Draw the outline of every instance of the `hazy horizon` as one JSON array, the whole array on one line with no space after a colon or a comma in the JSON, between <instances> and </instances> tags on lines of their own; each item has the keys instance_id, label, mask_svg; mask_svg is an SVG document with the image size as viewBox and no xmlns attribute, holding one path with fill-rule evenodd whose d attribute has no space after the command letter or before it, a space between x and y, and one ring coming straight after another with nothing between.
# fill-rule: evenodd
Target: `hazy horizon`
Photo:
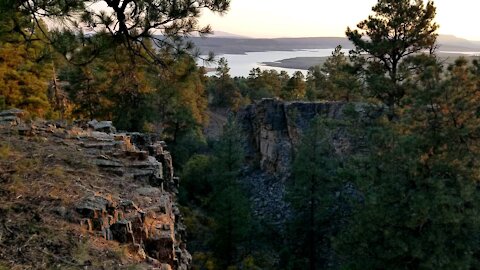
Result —
<instances>
[{"instance_id":1,"label":"hazy horizon","mask_svg":"<svg viewBox=\"0 0 480 270\"><path fill-rule=\"evenodd\" d=\"M346 38L346 36L345 35L341 36L331 36L327 35L327 36L323 35L311 36L274 36L270 37L264 36L253 36L236 33L222 30L223 29L212 29L214 33L213 32L213 36L220 34L219 37L222 37L229 38L231 34L232 37L244 38L257 39L272 39L293 38ZM442 37L451 36L457 38L464 39L469 41L480 42L480 36L479 39L474 39L466 37L464 37L449 33L439 33L439 36L444 36Z\"/></svg>"},{"instance_id":2,"label":"hazy horizon","mask_svg":"<svg viewBox=\"0 0 480 270\"><path fill-rule=\"evenodd\" d=\"M213 31L212 35L213 37L217 36L223 38L235 38L256 39L275 39L302 38L347 38L345 35L341 36L288 36L268 37L254 36L244 35L232 32L224 31L220 29L212 29ZM476 40L468 38L458 36L454 34L443 33L439 33L440 38L441 37L451 37L468 40L469 41L480 42L480 40ZM206 36L210 38L210 35Z\"/></svg>"},{"instance_id":3,"label":"hazy horizon","mask_svg":"<svg viewBox=\"0 0 480 270\"><path fill-rule=\"evenodd\" d=\"M210 24L214 31L220 31L253 38L278 38L301 37L344 37L347 26L354 28L356 24L370 15L372 6L376 4L378 0L338 0L334 2L326 2L314 0L297 0L294 4L286 0L232 0L229 12L222 16L205 11L199 21L203 24ZM442 35L450 35L474 41L480 41L480 31L475 27L480 23L480 19L476 13L480 10L480 1L464 0L458 0L454 2L450 0L436 0L435 4L437 11L436 21L440 26L438 33Z\"/></svg>"}]
</instances>

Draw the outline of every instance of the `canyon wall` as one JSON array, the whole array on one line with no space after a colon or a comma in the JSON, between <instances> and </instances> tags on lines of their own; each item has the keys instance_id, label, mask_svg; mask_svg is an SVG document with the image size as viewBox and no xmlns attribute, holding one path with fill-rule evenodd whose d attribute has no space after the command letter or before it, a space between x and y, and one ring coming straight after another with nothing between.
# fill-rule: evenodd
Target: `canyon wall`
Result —
<instances>
[{"instance_id":1,"label":"canyon wall","mask_svg":"<svg viewBox=\"0 0 480 270\"><path fill-rule=\"evenodd\" d=\"M366 113L365 105L342 102L286 102L275 99L263 99L262 101L248 106L239 111L237 115L238 122L246 136L245 148L247 155L247 159L259 166L261 170L280 177L285 176L289 174L295 151L300 142L302 134L306 131L312 119L317 116L335 120L341 120L345 119L345 109L349 106L359 113ZM340 153L347 153L351 151L353 146L349 139L346 130L338 129L334 131L334 139L335 149Z\"/></svg>"},{"instance_id":2,"label":"canyon wall","mask_svg":"<svg viewBox=\"0 0 480 270\"><path fill-rule=\"evenodd\" d=\"M347 119L346 113L350 110L359 115L359 119L365 120L372 119L378 116L381 110L373 109L365 104L361 103L331 102L287 102L276 99L264 99L256 103L245 107L237 113L237 120L245 135L245 145L246 159L249 164L250 170L244 178L245 185L249 191L255 215L275 225L280 225L288 215L288 206L284 200L286 184L290 179L291 169L297 148L301 141L302 135L308 128L312 119L318 116L327 119L341 121ZM362 148L362 142L354 139L349 135L348 126L340 126L332 130L334 147L338 155L347 155Z\"/></svg>"}]
</instances>

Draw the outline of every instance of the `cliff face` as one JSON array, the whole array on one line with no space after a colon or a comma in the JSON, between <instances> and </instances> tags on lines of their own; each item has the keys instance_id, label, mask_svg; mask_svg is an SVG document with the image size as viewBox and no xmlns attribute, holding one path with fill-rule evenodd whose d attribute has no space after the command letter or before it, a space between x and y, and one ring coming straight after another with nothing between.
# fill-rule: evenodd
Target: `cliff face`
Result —
<instances>
[{"instance_id":1,"label":"cliff face","mask_svg":"<svg viewBox=\"0 0 480 270\"><path fill-rule=\"evenodd\" d=\"M166 149L167 145L154 136L138 133L117 133L111 122L79 122L73 125L58 122L36 121L24 121L20 110L0 111L0 133L10 152L4 160L0 158L0 168L2 179L0 187L3 200L30 198L36 198L39 204L49 201L51 192L44 194L49 186L58 190L55 206L36 209L36 213L41 221L37 226L44 227L55 227L58 222L69 228L76 237L89 237L88 243L101 242L103 246L113 247L119 244L127 249L125 258L118 258L123 265L134 264L143 269L158 267L162 269L188 269L191 261L191 257L184 242L185 230L179 209L175 201L179 179L174 174L171 155ZM15 156L28 160L32 152L38 153L35 162L43 164L34 170L40 175L27 184L17 185L14 179L19 178L17 164L7 162ZM91 254L89 259L79 260L73 251L59 262L68 261L70 265L87 266L94 264L95 258L104 263L105 259L99 259L97 254ZM12 229L4 233L0 228L0 233L4 241L10 239L13 245L23 237ZM43 172L50 172L50 166L56 170L55 177L61 177L63 182L54 181ZM0 267L3 260L12 260L6 255L0 253ZM0 218L0 223L6 224L9 222L6 215ZM52 251L44 251L54 258L60 257ZM8 227L21 226L19 222L12 222ZM36 187L38 181L42 183L37 190L26 186ZM52 214L59 217L54 219L49 218ZM72 250L79 246L74 242ZM45 195L43 199L35 196Z\"/></svg>"},{"instance_id":2,"label":"cliff face","mask_svg":"<svg viewBox=\"0 0 480 270\"><path fill-rule=\"evenodd\" d=\"M260 102L246 107L238 113L238 121L247 136L246 143L247 158L259 166L261 170L273 175L280 177L288 176L296 148L299 144L302 135L308 127L311 120L316 116L339 120L344 119L344 113L347 103L343 102L324 102L320 103L306 102L285 102L274 99L265 99ZM334 138L337 151L343 153L349 151L350 145L344 130L337 130Z\"/></svg>"},{"instance_id":3,"label":"cliff face","mask_svg":"<svg viewBox=\"0 0 480 270\"><path fill-rule=\"evenodd\" d=\"M255 104L250 105L239 111L237 115L237 120L246 136L245 147L247 159L252 168L258 168L247 175L244 180L246 186L249 191L253 206L254 214L270 223L281 226L289 214L289 208L284 199L286 184L290 177L292 163L303 133L307 130L312 119L317 116L335 120L345 119L345 112L348 106L367 118L367 110L365 104L350 104L343 102L285 102L275 99L265 99ZM332 131L336 152L341 155L347 155L361 146L359 142L353 142L346 128L339 127ZM351 190L351 186L346 188Z\"/></svg>"}]
</instances>

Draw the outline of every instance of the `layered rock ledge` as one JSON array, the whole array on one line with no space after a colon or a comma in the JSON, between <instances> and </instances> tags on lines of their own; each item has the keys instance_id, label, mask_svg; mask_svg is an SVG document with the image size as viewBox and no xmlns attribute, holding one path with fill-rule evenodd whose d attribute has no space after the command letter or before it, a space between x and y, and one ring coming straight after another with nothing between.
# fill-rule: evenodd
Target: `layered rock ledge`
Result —
<instances>
[{"instance_id":1,"label":"layered rock ledge","mask_svg":"<svg viewBox=\"0 0 480 270\"><path fill-rule=\"evenodd\" d=\"M36 121L24 121L24 113L20 110L0 111L0 137L6 137L14 134L49 141L58 145L63 145L82 153L88 163L97 167L103 180L124 188L113 195L108 190L97 188L91 183L89 187L78 183L78 187L84 195L71 205L70 209L58 208L55 212L69 222L79 225L84 234L103 239L129 245L139 258L154 268L188 270L192 259L186 248L185 237L185 229L176 200L176 196L179 180L174 174L172 159L165 142L159 140L158 136L138 133L127 133L117 132L110 122L80 121L73 124L40 120ZM54 152L48 156L55 156Z\"/></svg>"}]
</instances>

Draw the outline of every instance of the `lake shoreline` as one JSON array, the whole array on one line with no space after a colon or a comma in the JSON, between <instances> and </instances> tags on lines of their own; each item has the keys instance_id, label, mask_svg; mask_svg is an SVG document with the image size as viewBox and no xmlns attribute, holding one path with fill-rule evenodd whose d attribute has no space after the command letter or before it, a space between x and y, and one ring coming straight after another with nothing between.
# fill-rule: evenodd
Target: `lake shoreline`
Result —
<instances>
[{"instance_id":1,"label":"lake shoreline","mask_svg":"<svg viewBox=\"0 0 480 270\"><path fill-rule=\"evenodd\" d=\"M263 65L269 67L286 68L303 70L307 71L311 67L319 65L323 65L328 58L328 56L323 56L325 57L299 57L284 59L274 62L262 62Z\"/></svg>"},{"instance_id":2,"label":"lake shoreline","mask_svg":"<svg viewBox=\"0 0 480 270\"><path fill-rule=\"evenodd\" d=\"M304 70L308 70L312 67L319 65L323 65L328 58L328 56L323 57L298 57L283 59L278 61L272 62L262 62L262 64L267 67L283 68ZM443 60L448 64L454 64L455 60L462 56L467 58L468 60L472 60L479 57L476 52L443 52L441 51L437 53L438 57Z\"/></svg>"}]
</instances>

